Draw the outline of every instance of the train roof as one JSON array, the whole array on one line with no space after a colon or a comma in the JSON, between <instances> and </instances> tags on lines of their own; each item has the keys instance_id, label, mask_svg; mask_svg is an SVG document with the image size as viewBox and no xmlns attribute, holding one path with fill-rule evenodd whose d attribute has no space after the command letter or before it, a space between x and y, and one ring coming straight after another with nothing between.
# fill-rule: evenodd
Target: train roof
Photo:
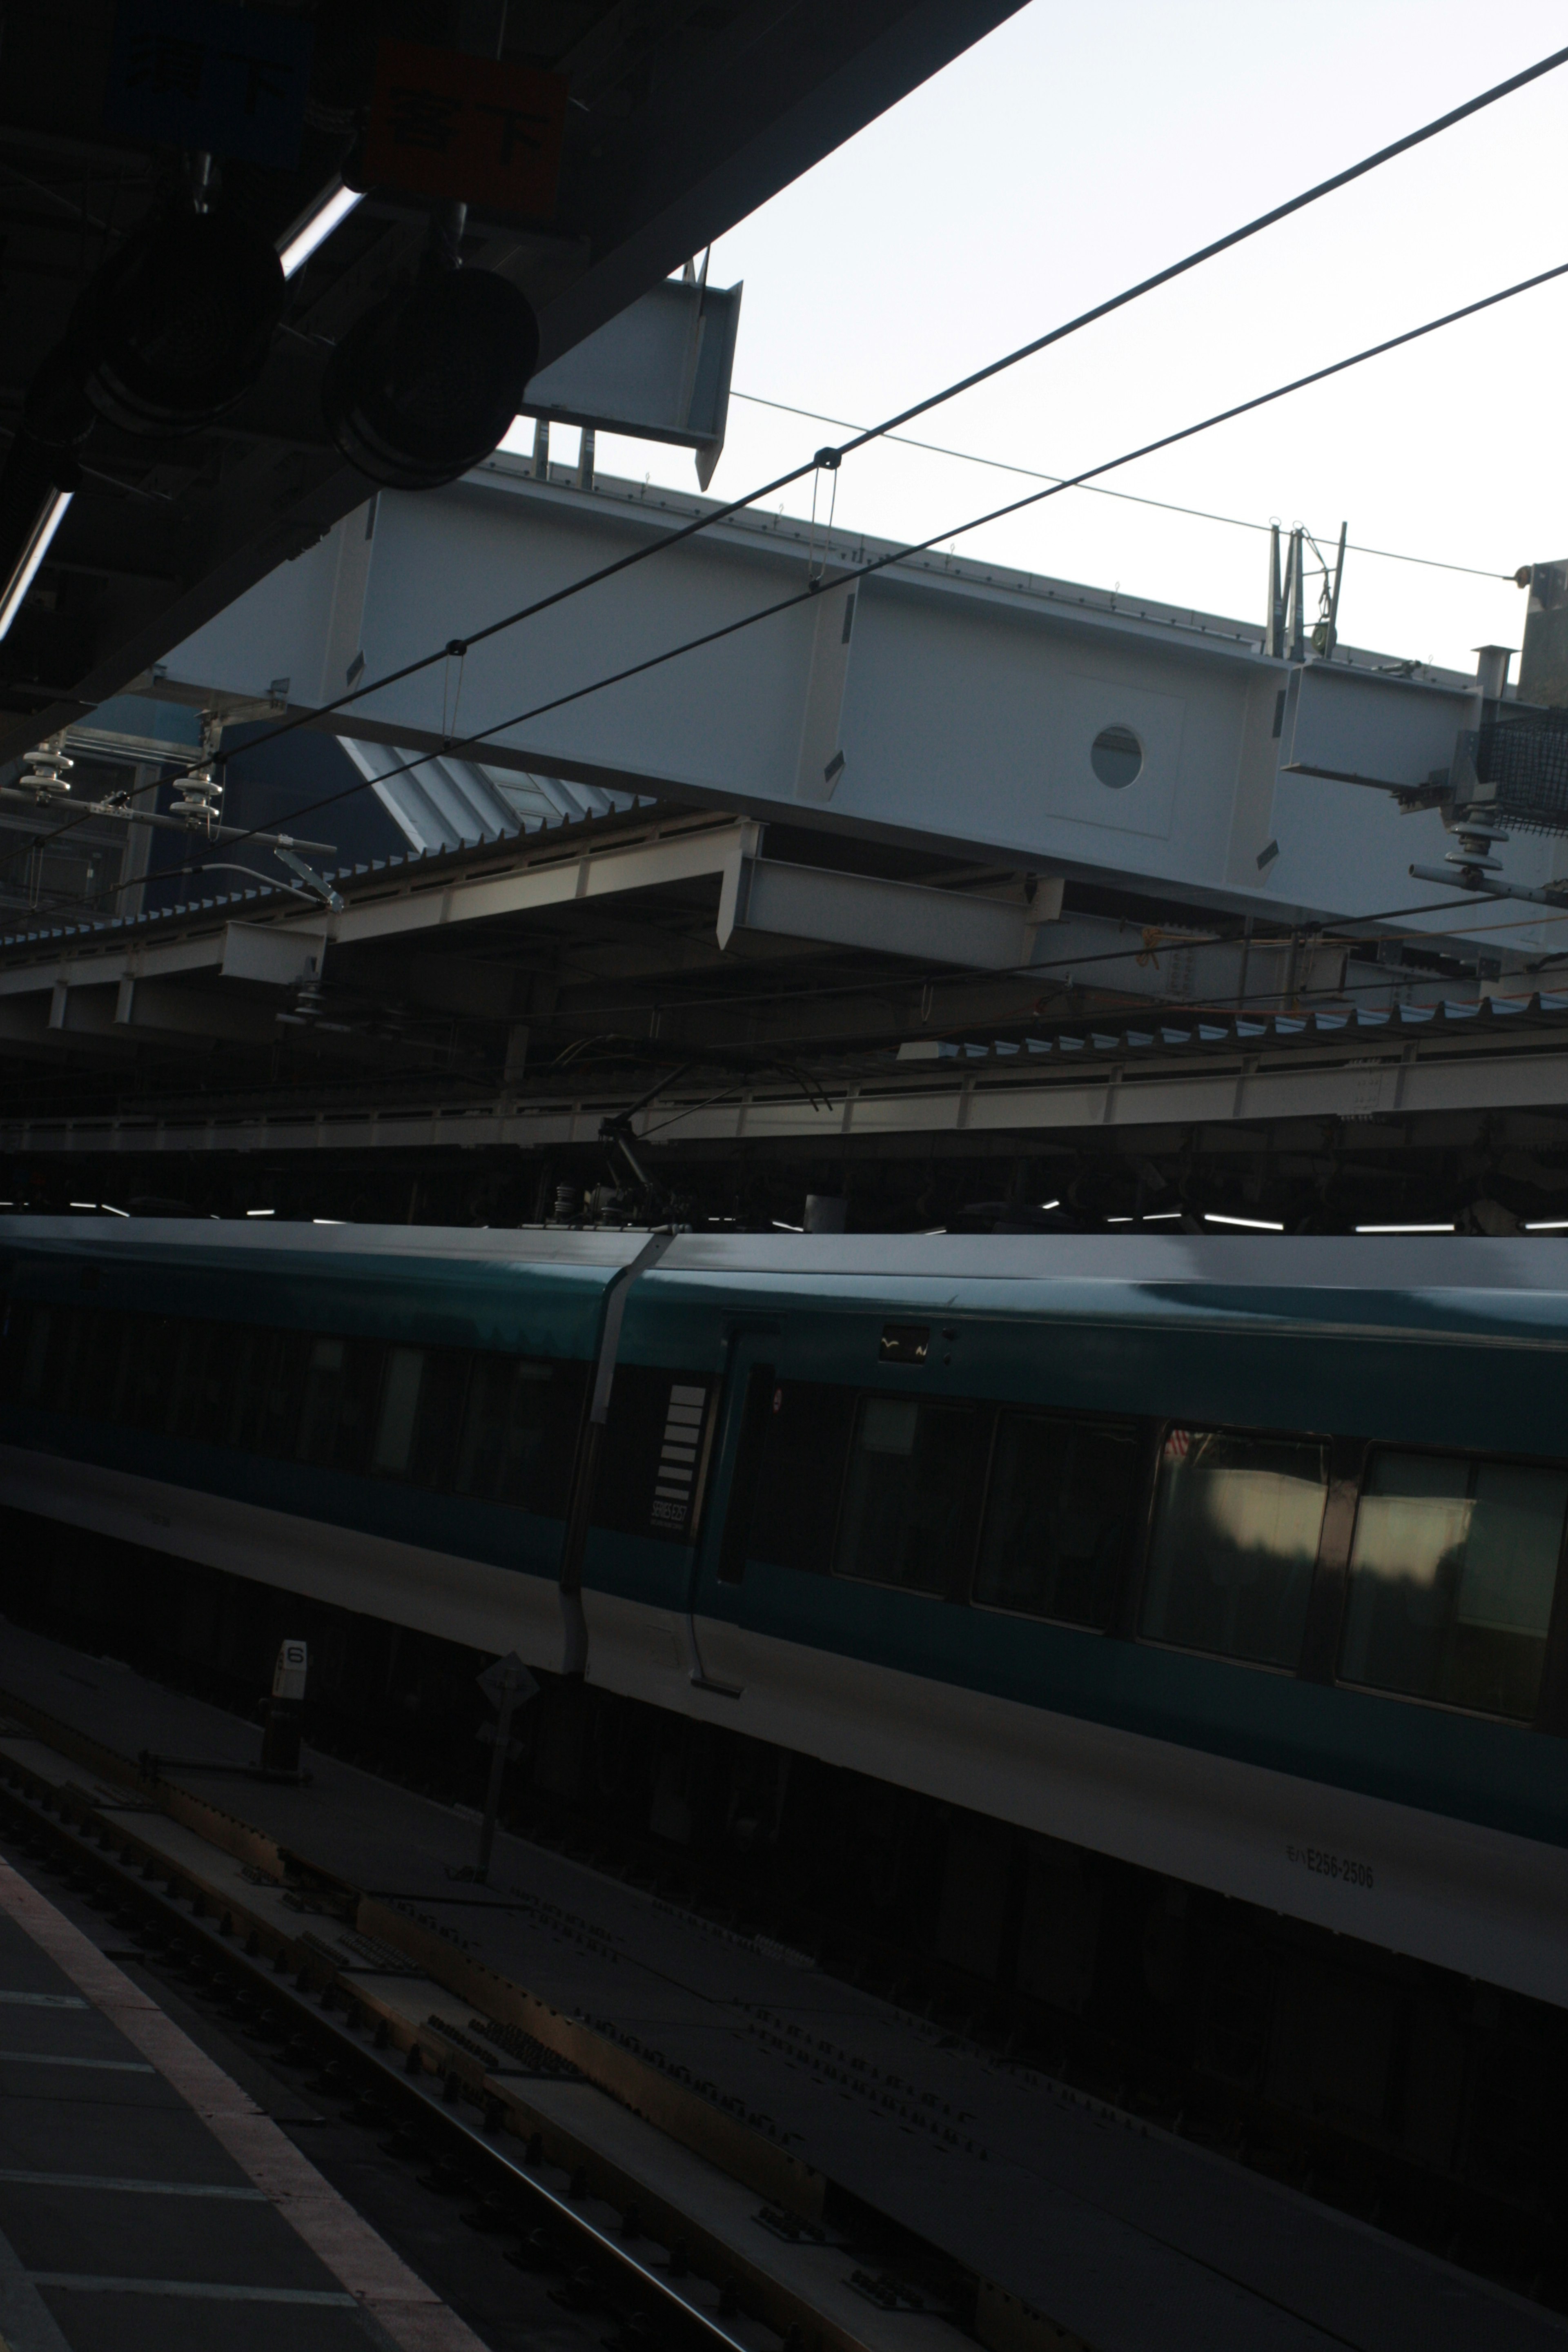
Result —
<instances>
[{"instance_id":1,"label":"train roof","mask_svg":"<svg viewBox=\"0 0 1568 2352\"><path fill-rule=\"evenodd\" d=\"M1295 1290L1490 1290L1568 1293L1568 1236L1177 1234L676 1234L659 1262L660 1272L786 1279L1097 1282L1161 1286L1175 1283ZM158 1258L301 1256L319 1262L355 1257L571 1268L610 1274L634 1262L651 1236L642 1229L481 1228L104 1216L0 1214L0 1245L91 1256L145 1255Z\"/></svg>"}]
</instances>

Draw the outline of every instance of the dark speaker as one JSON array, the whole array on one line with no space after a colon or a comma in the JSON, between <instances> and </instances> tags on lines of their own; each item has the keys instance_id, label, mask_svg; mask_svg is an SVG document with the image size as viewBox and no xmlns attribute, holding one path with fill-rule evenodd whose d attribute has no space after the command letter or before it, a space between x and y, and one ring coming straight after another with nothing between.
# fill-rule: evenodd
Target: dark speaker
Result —
<instances>
[{"instance_id":1,"label":"dark speaker","mask_svg":"<svg viewBox=\"0 0 1568 2352\"><path fill-rule=\"evenodd\" d=\"M277 253L258 230L223 214L169 213L127 240L97 274L79 301L69 339L82 362L82 388L93 407L111 424L134 435L163 438L199 431L239 400L259 375L281 313L286 286Z\"/></svg>"},{"instance_id":2,"label":"dark speaker","mask_svg":"<svg viewBox=\"0 0 1568 2352\"><path fill-rule=\"evenodd\" d=\"M426 270L413 286L386 299L360 320L339 346L324 375L322 401L324 417L337 447L363 474L384 487L415 489L436 487L458 478L491 453L513 422L539 353L538 324L527 299L505 280L483 269Z\"/></svg>"}]
</instances>

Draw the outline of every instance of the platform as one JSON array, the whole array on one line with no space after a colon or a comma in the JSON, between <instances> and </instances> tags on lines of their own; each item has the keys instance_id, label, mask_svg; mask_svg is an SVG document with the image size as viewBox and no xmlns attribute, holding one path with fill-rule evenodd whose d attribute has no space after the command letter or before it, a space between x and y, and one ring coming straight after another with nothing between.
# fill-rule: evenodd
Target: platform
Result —
<instances>
[{"instance_id":1,"label":"platform","mask_svg":"<svg viewBox=\"0 0 1568 2352\"><path fill-rule=\"evenodd\" d=\"M15 2352L153 2352L175 2340L188 2352L262 2352L286 2340L293 2352L482 2351L478 2339L361 2220L278 2127L166 2014L27 1880L0 1862L0 2342Z\"/></svg>"},{"instance_id":2,"label":"platform","mask_svg":"<svg viewBox=\"0 0 1568 2352\"><path fill-rule=\"evenodd\" d=\"M994 2308L1027 2310L1102 2352L1322 2352L1348 2346L1361 2352L1568 2352L1568 2324L1528 2302L1189 2143L985 2053L788 1954L727 1933L602 1874L503 1832L487 1891L456 1876L474 1855L474 1822L327 1757L310 1755L310 1782L295 1788L244 1776L259 1753L256 1728L119 1668L11 1627L0 1627L0 1699L123 1785L144 1749L166 1759L150 1798L212 1845L275 1878L290 1860L357 1894L356 1928L403 1951L485 2013L517 2020L619 2101L752 2187L809 2210L829 2183L915 2233L975 2276Z\"/></svg>"}]
</instances>

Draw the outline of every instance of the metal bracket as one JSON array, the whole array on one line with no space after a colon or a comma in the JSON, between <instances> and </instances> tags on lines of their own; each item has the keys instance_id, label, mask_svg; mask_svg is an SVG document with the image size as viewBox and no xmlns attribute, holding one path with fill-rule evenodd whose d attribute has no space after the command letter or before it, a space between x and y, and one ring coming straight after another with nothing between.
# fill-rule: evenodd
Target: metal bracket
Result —
<instances>
[{"instance_id":1,"label":"metal bracket","mask_svg":"<svg viewBox=\"0 0 1568 2352\"><path fill-rule=\"evenodd\" d=\"M333 911L342 911L345 903L341 895L322 877L290 846L280 839L272 844L276 856L300 878L302 882Z\"/></svg>"},{"instance_id":2,"label":"metal bracket","mask_svg":"<svg viewBox=\"0 0 1568 2352\"><path fill-rule=\"evenodd\" d=\"M1553 887L1533 888L1493 878L1476 866L1436 866L1413 864L1407 870L1412 878L1479 895L1532 902L1568 911L1568 878Z\"/></svg>"}]
</instances>

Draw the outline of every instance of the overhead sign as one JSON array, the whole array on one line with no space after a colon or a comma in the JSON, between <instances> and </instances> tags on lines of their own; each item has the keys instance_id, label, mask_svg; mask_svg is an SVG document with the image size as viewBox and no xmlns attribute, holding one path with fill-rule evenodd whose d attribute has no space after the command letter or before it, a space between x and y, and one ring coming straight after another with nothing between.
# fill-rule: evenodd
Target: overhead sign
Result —
<instances>
[{"instance_id":1,"label":"overhead sign","mask_svg":"<svg viewBox=\"0 0 1568 2352\"><path fill-rule=\"evenodd\" d=\"M544 218L555 211L568 85L558 76L505 60L491 60L420 44L384 39L379 44L375 79L363 152L363 173L366 183Z\"/></svg>"},{"instance_id":2,"label":"overhead sign","mask_svg":"<svg viewBox=\"0 0 1568 2352\"><path fill-rule=\"evenodd\" d=\"M312 26L303 18L210 0L119 0L103 109L103 127L112 137L210 152L287 170L298 165L312 49Z\"/></svg>"}]
</instances>

